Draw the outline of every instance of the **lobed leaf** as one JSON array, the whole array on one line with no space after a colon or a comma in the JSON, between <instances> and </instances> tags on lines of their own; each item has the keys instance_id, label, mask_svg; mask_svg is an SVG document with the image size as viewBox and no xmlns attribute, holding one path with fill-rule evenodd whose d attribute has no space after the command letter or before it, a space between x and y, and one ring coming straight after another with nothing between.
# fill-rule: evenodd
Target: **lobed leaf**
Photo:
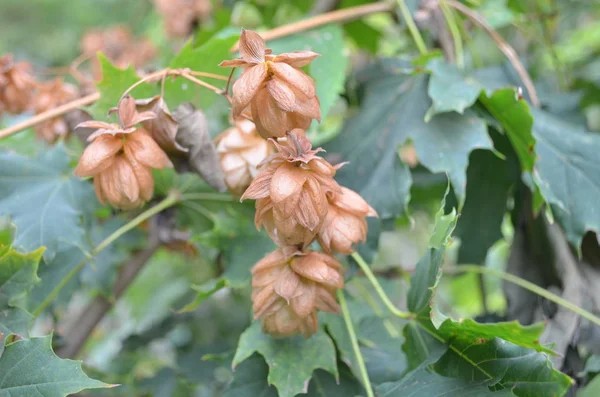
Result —
<instances>
[{"instance_id":1,"label":"lobed leaf","mask_svg":"<svg viewBox=\"0 0 600 397\"><path fill-rule=\"evenodd\" d=\"M268 383L276 387L280 397L292 397L299 393L307 393L309 382L315 370L321 368L338 377L335 348L333 343L324 331L320 331L307 339L301 336L281 339L275 339L268 335L263 333L259 322L255 322L242 333L232 365L234 369L239 364L256 352L263 356L269 367Z\"/></svg>"},{"instance_id":2,"label":"lobed leaf","mask_svg":"<svg viewBox=\"0 0 600 397\"><path fill-rule=\"evenodd\" d=\"M91 185L73 176L69 167L69 159L63 145L58 145L51 150L45 152L35 158L28 158L10 153L0 153L0 214L9 215L17 227L14 242L14 247L29 251L45 245L44 259L49 260L53 258L60 246L81 244L84 237L84 230L81 217L92 210L97 203Z\"/></svg>"},{"instance_id":3,"label":"lobed leaf","mask_svg":"<svg viewBox=\"0 0 600 397\"><path fill-rule=\"evenodd\" d=\"M54 354L51 345L52 335L43 337L17 341L7 345L3 354L0 358L0 397L28 397L36 395L43 395L61 397L87 389L113 387L117 385L109 385L99 381L91 379L85 375L81 368L81 362L61 359Z\"/></svg>"}]
</instances>

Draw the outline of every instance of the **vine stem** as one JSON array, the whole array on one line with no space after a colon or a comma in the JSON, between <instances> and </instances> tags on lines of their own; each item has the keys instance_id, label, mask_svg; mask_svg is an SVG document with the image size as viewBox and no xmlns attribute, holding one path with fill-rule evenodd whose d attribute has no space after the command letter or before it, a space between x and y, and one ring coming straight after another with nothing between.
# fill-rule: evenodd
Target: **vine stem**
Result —
<instances>
[{"instance_id":1,"label":"vine stem","mask_svg":"<svg viewBox=\"0 0 600 397\"><path fill-rule=\"evenodd\" d=\"M349 310L342 290L337 290L337 295L341 308L344 320L349 336L359 369L366 391L368 397L374 397L374 394L362 354L359 347L357 337L352 322Z\"/></svg>"},{"instance_id":2,"label":"vine stem","mask_svg":"<svg viewBox=\"0 0 600 397\"><path fill-rule=\"evenodd\" d=\"M389 12L393 11L395 7L392 3L385 1L382 1L359 6L351 7L322 14L275 28L260 34L265 41L272 40L311 29L331 23L346 22L352 21L371 14ZM239 47L239 41L232 47L231 52L236 52Z\"/></svg>"},{"instance_id":3,"label":"vine stem","mask_svg":"<svg viewBox=\"0 0 600 397\"><path fill-rule=\"evenodd\" d=\"M100 99L100 93L97 92L86 96L41 113L31 118L4 129L0 131L0 139L7 137L15 133L32 127L38 124L76 109L93 103Z\"/></svg>"},{"instance_id":4,"label":"vine stem","mask_svg":"<svg viewBox=\"0 0 600 397\"><path fill-rule=\"evenodd\" d=\"M452 12L449 8L445 0L438 0L438 3L446 21L449 30L453 40L455 52L456 60L456 64L459 69L463 69L464 65L463 48L461 35L455 18Z\"/></svg>"},{"instance_id":5,"label":"vine stem","mask_svg":"<svg viewBox=\"0 0 600 397\"><path fill-rule=\"evenodd\" d=\"M475 273L497 277L521 287L546 299L566 308L595 324L600 326L600 318L557 295L552 293L541 287L533 283L514 275L504 272L477 265L460 265L448 270L448 272L457 273L464 273L466 272Z\"/></svg>"},{"instance_id":6,"label":"vine stem","mask_svg":"<svg viewBox=\"0 0 600 397\"><path fill-rule=\"evenodd\" d=\"M397 0L397 4L399 9L413 39L421 55L425 55L428 51L424 41L420 33L404 0Z\"/></svg>"},{"instance_id":7,"label":"vine stem","mask_svg":"<svg viewBox=\"0 0 600 397\"><path fill-rule=\"evenodd\" d=\"M165 209L177 204L181 199L177 192L172 192L167 197L157 204L143 212L123 226L118 229L110 235L99 244L61 280L39 306L33 311L33 317L36 318L45 310L56 297L62 289L85 265L91 259L124 234L133 229L146 220L157 214Z\"/></svg>"},{"instance_id":8,"label":"vine stem","mask_svg":"<svg viewBox=\"0 0 600 397\"><path fill-rule=\"evenodd\" d=\"M540 107L540 101L533 83L527 71L527 70L521 62L514 48L503 39L501 35L494 30L481 15L459 2L454 0L445 0L446 4L463 14L486 32L493 40L501 51L511 63L521 79L530 97L532 105L535 107Z\"/></svg>"},{"instance_id":9,"label":"vine stem","mask_svg":"<svg viewBox=\"0 0 600 397\"><path fill-rule=\"evenodd\" d=\"M182 194L181 197L182 200L204 200L225 201L227 202L232 201L236 201L236 198L230 195L218 193L189 193L185 194Z\"/></svg>"},{"instance_id":10,"label":"vine stem","mask_svg":"<svg viewBox=\"0 0 600 397\"><path fill-rule=\"evenodd\" d=\"M400 318L406 319L410 319L415 317L414 313L405 312L398 309L395 306L391 301L379 283L371 270L360 254L356 252L351 254L352 258L356 261L361 269L365 274L367 278L374 288L386 307L391 313Z\"/></svg>"}]
</instances>

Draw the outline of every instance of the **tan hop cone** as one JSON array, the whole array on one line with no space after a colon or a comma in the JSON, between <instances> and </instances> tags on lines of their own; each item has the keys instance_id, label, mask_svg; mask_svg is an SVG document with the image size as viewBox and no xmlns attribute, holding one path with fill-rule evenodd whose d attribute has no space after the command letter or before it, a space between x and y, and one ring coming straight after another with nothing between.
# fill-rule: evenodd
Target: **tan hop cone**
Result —
<instances>
[{"instance_id":1,"label":"tan hop cone","mask_svg":"<svg viewBox=\"0 0 600 397\"><path fill-rule=\"evenodd\" d=\"M81 39L80 45L83 55L89 57L93 76L97 80L101 79L102 75L101 65L97 55L100 52L115 65L120 68L125 68L131 65L135 68L140 68L156 56L157 51L151 41L147 39L135 38L129 28L125 26L115 26L107 29L96 29L88 31Z\"/></svg>"},{"instance_id":2,"label":"tan hop cone","mask_svg":"<svg viewBox=\"0 0 600 397\"><path fill-rule=\"evenodd\" d=\"M197 25L209 17L212 9L212 5L210 0L154 0L154 4L158 12L162 17L165 23L165 29L168 36L175 38L180 37L184 38L192 33Z\"/></svg>"},{"instance_id":3,"label":"tan hop cone","mask_svg":"<svg viewBox=\"0 0 600 397\"><path fill-rule=\"evenodd\" d=\"M75 170L75 174L80 177L94 177L94 185L97 197L101 203L109 203L115 207L123 209L132 209L140 206L151 199L154 189L154 183L151 168L160 169L172 165L169 159L165 153L145 130L136 128L135 125L156 116L150 112L139 113L135 108L135 101L130 97L126 97L120 102L118 110L121 125L92 121L81 123L78 127L95 128L99 129L88 138L91 142L84 151Z\"/></svg>"},{"instance_id":4,"label":"tan hop cone","mask_svg":"<svg viewBox=\"0 0 600 397\"><path fill-rule=\"evenodd\" d=\"M37 86L36 82L30 73L31 69L31 65L24 62L14 63L12 55L8 54L0 57L0 109L12 114L18 114L30 109L32 100Z\"/></svg>"},{"instance_id":5,"label":"tan hop cone","mask_svg":"<svg viewBox=\"0 0 600 397\"><path fill-rule=\"evenodd\" d=\"M354 251L353 247L360 242L365 242L368 228L367 225L366 217L377 217L377 213L359 194L348 188L341 187L341 193L333 192L329 195L329 208L324 222L319 231L317 238L320 245L326 252L331 252L335 251L345 254L350 254Z\"/></svg>"},{"instance_id":6,"label":"tan hop cone","mask_svg":"<svg viewBox=\"0 0 600 397\"><path fill-rule=\"evenodd\" d=\"M266 141L259 136L254 123L248 120L240 118L236 121L234 126L226 130L215 139L216 147L219 154L221 167L225 175L225 182L229 190L234 194L239 196L246 190L252 181L258 175L258 165L273 152L273 147Z\"/></svg>"},{"instance_id":7,"label":"tan hop cone","mask_svg":"<svg viewBox=\"0 0 600 397\"><path fill-rule=\"evenodd\" d=\"M295 130L279 143L274 142L279 152L265 159L258 175L240 199L256 199L255 223L257 228L264 226L272 239L281 247L294 246L301 249L307 247L315 238L326 217L328 208L327 194L331 192L341 192L340 188L333 178L336 171L327 161L316 155L321 149L312 150L310 142L301 130Z\"/></svg>"},{"instance_id":8,"label":"tan hop cone","mask_svg":"<svg viewBox=\"0 0 600 397\"><path fill-rule=\"evenodd\" d=\"M283 137L287 132L296 128L307 129L314 118L320 121L321 115L318 98L316 94L314 81L300 69L308 64L320 54L310 51L298 51L276 55L272 55L261 36L254 32L246 30L242 30L239 46L239 50L241 58L222 62L219 66L230 67L239 67L244 69L242 75L233 86L232 108L233 116L238 118L248 107L259 134L266 139L272 137Z\"/></svg>"},{"instance_id":9,"label":"tan hop cone","mask_svg":"<svg viewBox=\"0 0 600 397\"><path fill-rule=\"evenodd\" d=\"M74 99L78 96L78 92L75 86L64 82L62 79L58 78L52 81L44 83L40 83L38 92L33 101L33 108L36 114L42 113L59 106ZM70 132L68 123L64 117L59 116L43 122L35 126L36 134L41 138L50 143L55 142L58 138L66 136Z\"/></svg>"},{"instance_id":10,"label":"tan hop cone","mask_svg":"<svg viewBox=\"0 0 600 397\"><path fill-rule=\"evenodd\" d=\"M330 255L312 251L304 253L297 252L291 256L286 256L283 251L279 249L269 254L258 262L252 269L252 295L254 318L263 320L263 330L277 337L285 337L300 334L309 337L317 331L318 322L317 315L318 310L334 313L338 313L340 309L336 301L335 294L336 289L343 288L344 284L342 273L343 269L340 263Z\"/></svg>"}]
</instances>

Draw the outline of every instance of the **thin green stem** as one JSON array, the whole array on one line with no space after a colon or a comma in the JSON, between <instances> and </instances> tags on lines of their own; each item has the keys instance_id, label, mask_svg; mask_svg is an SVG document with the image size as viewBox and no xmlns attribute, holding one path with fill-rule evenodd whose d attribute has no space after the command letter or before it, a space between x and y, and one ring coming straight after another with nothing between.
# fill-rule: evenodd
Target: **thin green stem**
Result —
<instances>
[{"instance_id":1,"label":"thin green stem","mask_svg":"<svg viewBox=\"0 0 600 397\"><path fill-rule=\"evenodd\" d=\"M363 382L368 397L374 397L373 389L366 368L362 354L360 350L348 307L342 290L338 290L337 295L342 311L343 316L352 346Z\"/></svg>"},{"instance_id":2,"label":"thin green stem","mask_svg":"<svg viewBox=\"0 0 600 397\"><path fill-rule=\"evenodd\" d=\"M453 40L456 59L456 64L459 69L463 69L464 65L463 45L461 35L456 20L452 11L448 6L445 0L438 0L440 8L444 16L447 25Z\"/></svg>"},{"instance_id":3,"label":"thin green stem","mask_svg":"<svg viewBox=\"0 0 600 397\"><path fill-rule=\"evenodd\" d=\"M367 264L364 260L359 253L355 252L351 254L353 259L357 262L359 266L365 274L367 278L371 283L379 296L388 310L397 317L407 319L416 317L411 313L402 311L396 308L387 295Z\"/></svg>"},{"instance_id":4,"label":"thin green stem","mask_svg":"<svg viewBox=\"0 0 600 397\"><path fill-rule=\"evenodd\" d=\"M450 272L457 273L469 272L482 274L497 277L521 287L544 298L568 309L595 324L600 326L600 318L591 313L535 284L514 275L504 272L477 265L461 265L453 268Z\"/></svg>"},{"instance_id":5,"label":"thin green stem","mask_svg":"<svg viewBox=\"0 0 600 397\"><path fill-rule=\"evenodd\" d=\"M185 194L182 194L181 197L182 200L204 200L225 201L236 201L237 198L230 195L215 193L189 193Z\"/></svg>"},{"instance_id":6,"label":"thin green stem","mask_svg":"<svg viewBox=\"0 0 600 397\"><path fill-rule=\"evenodd\" d=\"M397 0L397 4L400 11L404 20L419 51L421 55L425 55L428 51L424 41L420 33L404 0Z\"/></svg>"},{"instance_id":7,"label":"thin green stem","mask_svg":"<svg viewBox=\"0 0 600 397\"><path fill-rule=\"evenodd\" d=\"M82 270L86 263L108 246L124 234L133 229L146 220L167 208L172 206L181 200L177 193L170 193L166 198L154 206L143 212L126 224L115 231L93 249L90 254L80 261L55 287L39 306L32 313L34 318L37 318L51 303L65 286L76 275Z\"/></svg>"}]
</instances>

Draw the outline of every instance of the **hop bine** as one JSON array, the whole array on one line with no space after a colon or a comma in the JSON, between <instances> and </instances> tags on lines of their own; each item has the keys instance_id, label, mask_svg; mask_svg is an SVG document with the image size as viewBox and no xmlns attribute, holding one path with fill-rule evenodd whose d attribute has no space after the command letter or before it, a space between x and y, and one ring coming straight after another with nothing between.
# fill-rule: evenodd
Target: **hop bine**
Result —
<instances>
[{"instance_id":1,"label":"hop bine","mask_svg":"<svg viewBox=\"0 0 600 397\"><path fill-rule=\"evenodd\" d=\"M336 290L344 287L342 266L333 255L337 253L352 254L355 244L366 241L368 216L377 216L376 212L358 193L338 185L334 179L337 169L319 155L321 148L314 149L305 132L313 119L320 120L321 114L313 80L300 69L320 55L310 51L302 51L273 55L257 33L243 30L239 43L240 59L221 62L221 66L244 68L241 77L233 84L232 111L234 117L245 117L253 121L260 136L271 141L277 152L267 157L258 165L258 172L240 199L256 199L255 225L259 230L262 226L279 248L262 259L252 269L252 294L254 317L262 320L264 331L276 337L284 337L301 334L308 338L318 330L318 310L337 314L340 309L336 301ZM230 190L235 191L245 184L250 173L241 157L230 157L229 163L222 163L234 182L228 183ZM222 154L233 155L236 142L239 148L259 147L255 144L244 146L239 122L217 141ZM308 249L316 239L325 253Z\"/></svg>"}]
</instances>

